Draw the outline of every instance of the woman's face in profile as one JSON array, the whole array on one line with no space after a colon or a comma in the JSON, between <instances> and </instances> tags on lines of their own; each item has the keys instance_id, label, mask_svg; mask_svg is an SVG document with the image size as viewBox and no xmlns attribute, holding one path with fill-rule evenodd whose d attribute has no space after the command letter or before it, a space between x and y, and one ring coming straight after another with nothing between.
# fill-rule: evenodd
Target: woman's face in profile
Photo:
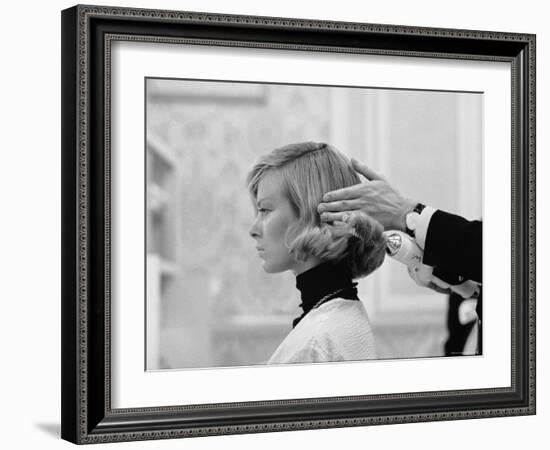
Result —
<instances>
[{"instance_id":1,"label":"woman's face in profile","mask_svg":"<svg viewBox=\"0 0 550 450\"><path fill-rule=\"evenodd\" d=\"M297 218L287 197L283 191L280 175L274 171L268 171L263 176L258 185L256 201L257 214L249 234L256 240L259 257L263 260L263 268L268 273L276 273L294 269L297 262L285 245L285 237L289 226L296 222Z\"/></svg>"}]
</instances>

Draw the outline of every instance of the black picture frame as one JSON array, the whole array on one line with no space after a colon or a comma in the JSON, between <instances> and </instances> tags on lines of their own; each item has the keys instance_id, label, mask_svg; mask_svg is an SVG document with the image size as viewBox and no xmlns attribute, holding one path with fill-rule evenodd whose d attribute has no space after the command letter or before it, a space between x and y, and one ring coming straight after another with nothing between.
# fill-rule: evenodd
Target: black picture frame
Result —
<instances>
[{"instance_id":1,"label":"black picture frame","mask_svg":"<svg viewBox=\"0 0 550 450\"><path fill-rule=\"evenodd\" d=\"M535 414L535 35L525 34L280 18L228 15L77 5L62 12L62 438L77 444L338 427ZM183 39L241 46L375 54L510 62L512 69L512 174L512 217L502 217L512 223L512 361L511 386L503 388L342 397L184 406L112 410L110 384L110 181L109 73L110 43L115 39L137 39L162 42Z\"/></svg>"}]
</instances>

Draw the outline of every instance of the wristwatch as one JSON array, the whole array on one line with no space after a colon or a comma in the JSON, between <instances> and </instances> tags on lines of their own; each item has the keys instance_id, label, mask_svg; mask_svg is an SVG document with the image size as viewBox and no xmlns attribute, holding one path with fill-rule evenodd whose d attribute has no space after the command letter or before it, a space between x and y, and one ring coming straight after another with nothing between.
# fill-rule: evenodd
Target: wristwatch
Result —
<instances>
[{"instance_id":1,"label":"wristwatch","mask_svg":"<svg viewBox=\"0 0 550 450\"><path fill-rule=\"evenodd\" d=\"M415 231L417 227L420 216L425 207L425 205L421 203L417 203L413 210L407 214L405 218L406 227L405 232L414 238L415 236Z\"/></svg>"}]
</instances>

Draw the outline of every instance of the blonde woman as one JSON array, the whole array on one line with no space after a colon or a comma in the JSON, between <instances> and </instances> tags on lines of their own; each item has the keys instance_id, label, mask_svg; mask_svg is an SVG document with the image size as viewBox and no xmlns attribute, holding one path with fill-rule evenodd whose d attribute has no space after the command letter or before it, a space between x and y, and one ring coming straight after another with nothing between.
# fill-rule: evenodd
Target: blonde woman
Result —
<instances>
[{"instance_id":1,"label":"blonde woman","mask_svg":"<svg viewBox=\"0 0 550 450\"><path fill-rule=\"evenodd\" d=\"M325 193L360 183L359 178L348 159L329 144L306 142L278 148L260 159L248 174L247 184L253 199L256 215L250 231L251 237L255 239L258 253L266 273L277 273L290 270L296 275L296 286L301 295L303 314L293 322L293 329L278 347L267 363L272 364L321 362L376 359L375 342L366 310L357 296L355 279L367 276L382 264L385 254L385 240L381 224L361 212L345 215L342 222L321 223L317 208Z\"/></svg>"}]
</instances>

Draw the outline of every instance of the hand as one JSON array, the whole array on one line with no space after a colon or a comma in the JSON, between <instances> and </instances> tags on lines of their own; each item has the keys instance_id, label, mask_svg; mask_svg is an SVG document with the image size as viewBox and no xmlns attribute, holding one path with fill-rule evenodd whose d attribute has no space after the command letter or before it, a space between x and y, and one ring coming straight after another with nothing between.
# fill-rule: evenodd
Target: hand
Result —
<instances>
[{"instance_id":1,"label":"hand","mask_svg":"<svg viewBox=\"0 0 550 450\"><path fill-rule=\"evenodd\" d=\"M414 280L417 285L428 288L441 294L450 295L453 291L449 288L444 288L440 286L439 286L432 281L430 281L426 283L419 280L414 271L411 267L407 267L408 272L410 277Z\"/></svg>"},{"instance_id":2,"label":"hand","mask_svg":"<svg viewBox=\"0 0 550 450\"><path fill-rule=\"evenodd\" d=\"M323 198L323 202L318 207L322 222L332 222L336 220L343 221L346 214L356 210L362 211L381 223L386 230L396 230L405 231L406 225L405 220L406 214L412 211L417 202L403 197L381 176L366 166L352 159L353 168L367 179L363 183L327 193Z\"/></svg>"}]
</instances>

